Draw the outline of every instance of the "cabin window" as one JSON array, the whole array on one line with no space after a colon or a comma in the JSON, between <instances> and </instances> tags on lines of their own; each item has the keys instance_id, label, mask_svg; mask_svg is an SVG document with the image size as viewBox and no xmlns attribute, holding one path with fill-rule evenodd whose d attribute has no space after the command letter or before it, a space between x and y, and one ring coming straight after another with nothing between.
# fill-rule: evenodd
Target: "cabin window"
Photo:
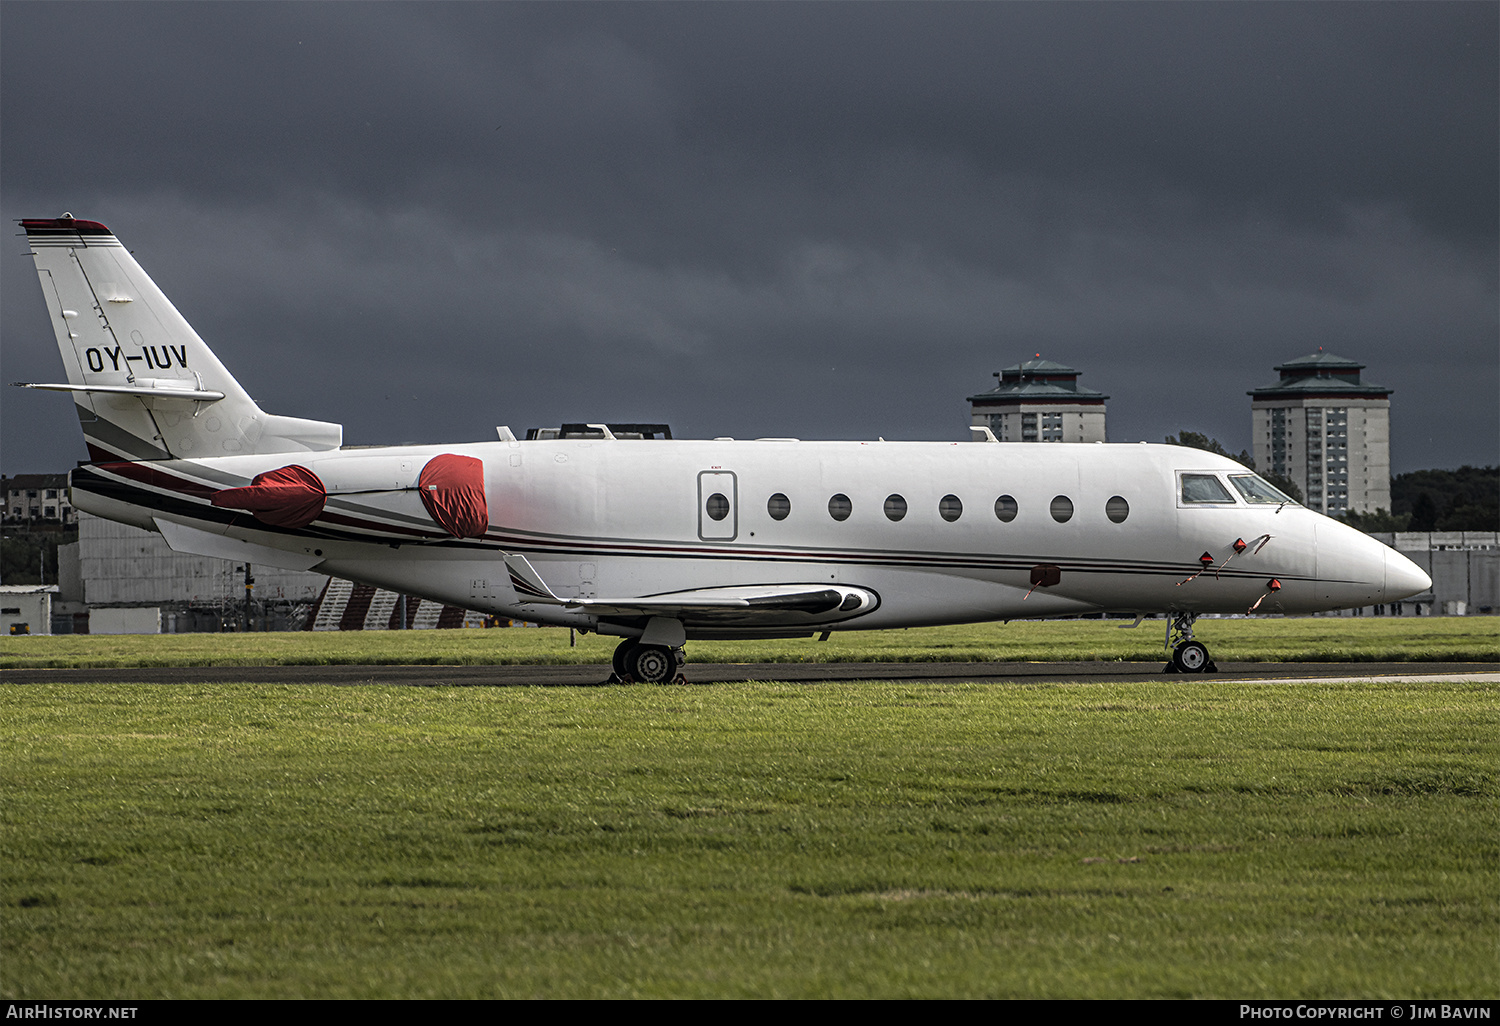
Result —
<instances>
[{"instance_id":1,"label":"cabin window","mask_svg":"<svg viewBox=\"0 0 1500 1026\"><path fill-rule=\"evenodd\" d=\"M780 521L785 520L789 515L791 508L790 499L784 493L776 493L771 496L767 504L768 513L773 520Z\"/></svg>"},{"instance_id":2,"label":"cabin window","mask_svg":"<svg viewBox=\"0 0 1500 1026\"><path fill-rule=\"evenodd\" d=\"M1257 475L1247 474L1230 475L1230 482L1247 502L1265 504L1288 504L1295 503L1292 499Z\"/></svg>"},{"instance_id":3,"label":"cabin window","mask_svg":"<svg viewBox=\"0 0 1500 1026\"><path fill-rule=\"evenodd\" d=\"M898 494L892 494L885 499L884 506L884 513L889 520L897 522L903 519L907 513L908 507L905 498Z\"/></svg>"},{"instance_id":4,"label":"cabin window","mask_svg":"<svg viewBox=\"0 0 1500 1026\"><path fill-rule=\"evenodd\" d=\"M1066 523L1072 518L1074 511L1073 503L1067 496L1059 495L1053 498L1050 505L1050 513L1053 519L1059 523Z\"/></svg>"},{"instance_id":5,"label":"cabin window","mask_svg":"<svg viewBox=\"0 0 1500 1026\"><path fill-rule=\"evenodd\" d=\"M1181 496L1183 503L1218 503L1233 504L1233 499L1216 475L1202 474L1182 474Z\"/></svg>"},{"instance_id":6,"label":"cabin window","mask_svg":"<svg viewBox=\"0 0 1500 1026\"><path fill-rule=\"evenodd\" d=\"M961 500L955 495L949 494L940 499L939 508L940 515L945 521L954 522L961 517L963 508Z\"/></svg>"},{"instance_id":7,"label":"cabin window","mask_svg":"<svg viewBox=\"0 0 1500 1026\"><path fill-rule=\"evenodd\" d=\"M1129 515L1129 506L1127 500L1121 496L1115 495L1106 502L1105 512L1109 520L1115 523L1123 523Z\"/></svg>"},{"instance_id":8,"label":"cabin window","mask_svg":"<svg viewBox=\"0 0 1500 1026\"><path fill-rule=\"evenodd\" d=\"M723 521L728 514L730 507L728 499L721 493L713 493L706 501L705 507L707 515L714 521Z\"/></svg>"},{"instance_id":9,"label":"cabin window","mask_svg":"<svg viewBox=\"0 0 1500 1026\"><path fill-rule=\"evenodd\" d=\"M1016 518L1018 511L1018 505L1015 499L1009 495L1002 495L995 501L995 516L1002 522L1009 523Z\"/></svg>"},{"instance_id":10,"label":"cabin window","mask_svg":"<svg viewBox=\"0 0 1500 1026\"><path fill-rule=\"evenodd\" d=\"M836 521L843 521L848 519L852 512L852 502L846 494L838 493L831 497L828 503L829 514Z\"/></svg>"}]
</instances>

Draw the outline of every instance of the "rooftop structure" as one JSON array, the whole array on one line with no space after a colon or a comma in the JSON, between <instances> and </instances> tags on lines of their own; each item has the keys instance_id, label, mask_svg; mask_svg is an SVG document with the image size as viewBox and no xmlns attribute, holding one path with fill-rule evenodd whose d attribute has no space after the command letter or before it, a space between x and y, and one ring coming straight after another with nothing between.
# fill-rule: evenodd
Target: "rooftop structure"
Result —
<instances>
[{"instance_id":1,"label":"rooftop structure","mask_svg":"<svg viewBox=\"0 0 1500 1026\"><path fill-rule=\"evenodd\" d=\"M601 439L607 436L617 439L673 439L669 425L657 423L611 423L603 424L565 423L556 428L529 428L525 436L527 440L577 439Z\"/></svg>"},{"instance_id":2,"label":"rooftop structure","mask_svg":"<svg viewBox=\"0 0 1500 1026\"><path fill-rule=\"evenodd\" d=\"M1394 390L1360 380L1364 364L1321 351L1276 366L1280 381L1251 391L1253 454L1258 468L1289 478L1302 488L1307 507L1329 514L1390 508L1389 397Z\"/></svg>"},{"instance_id":3,"label":"rooftop structure","mask_svg":"<svg viewBox=\"0 0 1500 1026\"><path fill-rule=\"evenodd\" d=\"M1078 384L1079 370L1041 358L1039 353L1035 358L995 373L1000 382L990 391L970 396L972 426L989 428L1000 442L1089 442L1106 440L1106 395Z\"/></svg>"}]
</instances>

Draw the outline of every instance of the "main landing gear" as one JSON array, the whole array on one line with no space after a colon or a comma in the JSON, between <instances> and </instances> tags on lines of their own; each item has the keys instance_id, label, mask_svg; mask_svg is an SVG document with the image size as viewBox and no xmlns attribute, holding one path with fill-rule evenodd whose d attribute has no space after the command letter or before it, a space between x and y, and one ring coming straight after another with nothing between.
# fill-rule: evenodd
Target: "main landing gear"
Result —
<instances>
[{"instance_id":1,"label":"main landing gear","mask_svg":"<svg viewBox=\"0 0 1500 1026\"><path fill-rule=\"evenodd\" d=\"M662 645L643 644L633 639L626 639L615 649L612 659L613 677L610 683L686 683L680 671L685 662L685 651L681 648Z\"/></svg>"},{"instance_id":2,"label":"main landing gear","mask_svg":"<svg viewBox=\"0 0 1500 1026\"><path fill-rule=\"evenodd\" d=\"M1206 646L1193 639L1192 625L1199 615L1195 613L1171 613L1169 617L1165 648L1171 651L1171 659L1163 671L1170 673L1217 673L1217 666L1210 658Z\"/></svg>"}]
</instances>

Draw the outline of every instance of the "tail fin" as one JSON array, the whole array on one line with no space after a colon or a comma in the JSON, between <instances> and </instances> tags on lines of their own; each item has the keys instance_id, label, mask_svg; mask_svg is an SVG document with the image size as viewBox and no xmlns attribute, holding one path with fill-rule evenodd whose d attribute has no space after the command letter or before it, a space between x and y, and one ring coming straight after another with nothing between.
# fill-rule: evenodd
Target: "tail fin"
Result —
<instances>
[{"instance_id":1,"label":"tail fin","mask_svg":"<svg viewBox=\"0 0 1500 1026\"><path fill-rule=\"evenodd\" d=\"M67 384L29 386L72 392L92 458L96 461L210 457L241 454L295 452L338 448L343 438L341 425L265 414L255 403L106 226L64 215L57 219L23 220L67 374Z\"/></svg>"}]
</instances>

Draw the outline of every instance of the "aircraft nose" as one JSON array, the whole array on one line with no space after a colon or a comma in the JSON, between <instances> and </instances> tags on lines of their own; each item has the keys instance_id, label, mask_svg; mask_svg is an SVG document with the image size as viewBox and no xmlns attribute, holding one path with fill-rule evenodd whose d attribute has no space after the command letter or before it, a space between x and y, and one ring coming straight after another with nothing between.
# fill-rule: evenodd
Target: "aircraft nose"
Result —
<instances>
[{"instance_id":1,"label":"aircraft nose","mask_svg":"<svg viewBox=\"0 0 1500 1026\"><path fill-rule=\"evenodd\" d=\"M1413 562L1393 549L1387 547L1385 553L1385 567L1383 597L1386 602L1397 601L1431 589L1432 583L1430 576Z\"/></svg>"}]
</instances>

